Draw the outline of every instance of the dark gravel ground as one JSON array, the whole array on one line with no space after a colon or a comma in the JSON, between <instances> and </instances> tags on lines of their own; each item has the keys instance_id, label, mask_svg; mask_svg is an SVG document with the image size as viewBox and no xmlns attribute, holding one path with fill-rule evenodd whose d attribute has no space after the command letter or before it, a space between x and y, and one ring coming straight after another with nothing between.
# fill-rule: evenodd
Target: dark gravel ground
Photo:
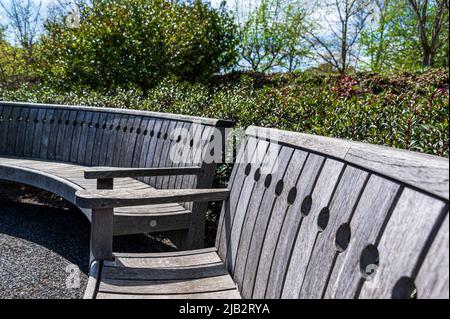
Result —
<instances>
[{"instance_id":1,"label":"dark gravel ground","mask_svg":"<svg viewBox=\"0 0 450 319\"><path fill-rule=\"evenodd\" d=\"M0 298L81 298L84 293L88 276L89 240L89 223L82 213L68 203L48 193L21 185L0 182ZM175 250L167 239L141 234L143 235L122 236L114 239L114 250L122 252L150 252ZM80 278L73 282L72 278ZM77 272L79 276L73 277Z\"/></svg>"}]
</instances>

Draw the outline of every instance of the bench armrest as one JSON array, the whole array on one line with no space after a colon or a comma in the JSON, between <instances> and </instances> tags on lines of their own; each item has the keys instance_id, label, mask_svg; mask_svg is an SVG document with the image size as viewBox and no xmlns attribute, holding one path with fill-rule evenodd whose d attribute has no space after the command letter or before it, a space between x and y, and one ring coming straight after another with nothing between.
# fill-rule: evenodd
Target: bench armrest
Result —
<instances>
[{"instance_id":1,"label":"bench armrest","mask_svg":"<svg viewBox=\"0 0 450 319\"><path fill-rule=\"evenodd\" d=\"M154 176L184 175L198 175L203 172L203 168L199 167L173 167L151 168L130 168L108 167L93 167L85 169L84 174L85 179L103 179L118 178L131 177Z\"/></svg>"},{"instance_id":2,"label":"bench armrest","mask_svg":"<svg viewBox=\"0 0 450 319\"><path fill-rule=\"evenodd\" d=\"M227 189L185 189L175 190L171 189L167 190L151 189L147 190L81 190L76 193L76 205L83 208L99 209L100 208L109 208L146 205L168 203L191 202L205 202L222 201L228 199L230 191Z\"/></svg>"}]
</instances>

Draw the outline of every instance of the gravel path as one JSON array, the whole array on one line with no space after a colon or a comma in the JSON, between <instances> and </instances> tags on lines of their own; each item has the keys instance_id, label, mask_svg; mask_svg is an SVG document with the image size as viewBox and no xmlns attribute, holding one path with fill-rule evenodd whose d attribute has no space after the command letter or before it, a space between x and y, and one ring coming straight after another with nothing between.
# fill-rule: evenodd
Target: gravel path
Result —
<instances>
[{"instance_id":1,"label":"gravel path","mask_svg":"<svg viewBox=\"0 0 450 319\"><path fill-rule=\"evenodd\" d=\"M84 293L88 276L89 240L89 222L78 210L67 203L47 193L9 183L0 183L0 299L5 298L81 298ZM114 238L114 250L122 252L145 252L174 250L169 241L146 235L134 235ZM19 202L13 201L19 198Z\"/></svg>"}]
</instances>

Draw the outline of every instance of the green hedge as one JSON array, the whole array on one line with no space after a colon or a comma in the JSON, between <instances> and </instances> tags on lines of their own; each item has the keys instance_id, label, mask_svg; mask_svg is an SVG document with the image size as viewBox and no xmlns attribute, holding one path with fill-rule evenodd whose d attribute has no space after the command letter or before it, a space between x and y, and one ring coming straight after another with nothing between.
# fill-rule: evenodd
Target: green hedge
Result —
<instances>
[{"instance_id":1,"label":"green hedge","mask_svg":"<svg viewBox=\"0 0 450 319\"><path fill-rule=\"evenodd\" d=\"M44 86L26 87L13 91L0 88L0 99L8 100L87 105L140 109L202 116L235 120L240 128L252 125L276 128L368 142L448 157L449 153L449 111L448 96L449 78L445 70L435 70L424 73L391 75L387 76L363 73L343 78L336 75L317 75L304 73L263 76L259 74L241 74L237 73L213 78L209 84L193 84L172 78L167 78L144 95L139 89L131 90L117 89L113 92L102 92L78 88L70 92L63 92Z\"/></svg>"}]
</instances>

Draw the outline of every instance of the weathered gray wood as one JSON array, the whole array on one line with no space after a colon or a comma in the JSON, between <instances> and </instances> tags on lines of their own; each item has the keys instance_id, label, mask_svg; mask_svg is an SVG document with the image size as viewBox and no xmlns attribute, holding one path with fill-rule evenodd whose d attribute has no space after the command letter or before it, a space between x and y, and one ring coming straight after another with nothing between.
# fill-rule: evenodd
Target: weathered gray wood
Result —
<instances>
[{"instance_id":1,"label":"weathered gray wood","mask_svg":"<svg viewBox=\"0 0 450 319\"><path fill-rule=\"evenodd\" d=\"M72 124L73 128L73 132L70 150L69 161L73 163L79 163L78 158L78 151L80 147L84 150L86 146L85 141L82 137L83 132L85 128L85 121L88 120L89 112L78 112L75 120Z\"/></svg>"},{"instance_id":2,"label":"weathered gray wood","mask_svg":"<svg viewBox=\"0 0 450 319\"><path fill-rule=\"evenodd\" d=\"M263 199L266 195L267 189L265 181L269 174L273 175L279 167L277 162L273 160L275 153L276 158L286 156L286 148L282 150L280 146L272 143L270 145L261 167L257 167L253 176L255 184L247 209L246 215L243 224L239 241L237 254L235 264L234 277L237 282L242 282L244 274L246 262L250 244L251 238L256 220ZM265 170L260 168L265 167Z\"/></svg>"},{"instance_id":3,"label":"weathered gray wood","mask_svg":"<svg viewBox=\"0 0 450 319\"><path fill-rule=\"evenodd\" d=\"M238 150L236 157L235 163L229 179L228 186L232 189L232 193L230 195L230 200L233 195L233 189L237 189L237 185L233 186L236 178L239 174L238 175L238 170L243 168L244 164L242 164L244 156L248 149L247 144L249 139L245 138L241 146ZM228 215L231 213L227 210L226 205L223 205L220 216L217 231L215 246L219 248L224 246L222 241L225 234L223 228L230 216ZM222 250L222 253L219 252L219 254L224 261L225 257Z\"/></svg>"},{"instance_id":4,"label":"weathered gray wood","mask_svg":"<svg viewBox=\"0 0 450 319\"><path fill-rule=\"evenodd\" d=\"M144 168L125 168L103 167L95 167L91 168L87 168L85 171L84 176L87 179L110 178L134 177L145 176L155 176L178 175L182 175L201 174L204 169L200 167L166 167Z\"/></svg>"},{"instance_id":5,"label":"weathered gray wood","mask_svg":"<svg viewBox=\"0 0 450 319\"><path fill-rule=\"evenodd\" d=\"M426 255L423 263L419 270L415 279L415 283L418 294L418 298L425 299L449 299L449 221L448 210L446 217L438 231L438 232L429 250Z\"/></svg>"},{"instance_id":6,"label":"weathered gray wood","mask_svg":"<svg viewBox=\"0 0 450 319\"><path fill-rule=\"evenodd\" d=\"M187 256L191 256L195 259L197 255L208 254L212 252L218 252L214 247L210 247L206 248L184 251L176 251L164 252L142 253L122 253L118 252L114 253L115 257L118 258L130 259L131 258L164 258L168 260L172 260L172 257L176 257Z\"/></svg>"},{"instance_id":7,"label":"weathered gray wood","mask_svg":"<svg viewBox=\"0 0 450 319\"><path fill-rule=\"evenodd\" d=\"M100 263L99 261L93 261L90 266L89 275L87 286L84 295L83 299L93 299L96 297L97 293L97 284L99 279Z\"/></svg>"},{"instance_id":8,"label":"weathered gray wood","mask_svg":"<svg viewBox=\"0 0 450 319\"><path fill-rule=\"evenodd\" d=\"M167 294L184 294L207 293L219 291L237 289L231 277L228 274L220 276L195 279L177 280L173 280L157 281L159 280L144 281L102 280L99 288L99 292L123 294L123 293L130 294L158 295Z\"/></svg>"},{"instance_id":9,"label":"weathered gray wood","mask_svg":"<svg viewBox=\"0 0 450 319\"><path fill-rule=\"evenodd\" d=\"M149 116L156 118L171 120L177 120L181 121L194 122L205 125L227 127L233 127L235 122L223 120L218 120L201 117L190 116L177 114L144 111L127 109L98 107L74 105L41 104L41 103L12 102L8 101L0 101L0 106L9 107L16 107L16 106L29 108L32 107L46 108L67 110L94 111L105 112L106 109L108 112L121 114L125 113L127 114Z\"/></svg>"},{"instance_id":10,"label":"weathered gray wood","mask_svg":"<svg viewBox=\"0 0 450 319\"><path fill-rule=\"evenodd\" d=\"M318 237L305 275L299 297L302 299L307 299L321 298L324 290L327 284L328 276L334 264L334 260L340 252L336 248L336 241L335 239L338 234L339 228L350 221L368 177L368 173L355 167L347 166L345 170L331 202L329 206L330 216L329 221L327 226ZM274 295L269 296L274 298Z\"/></svg>"},{"instance_id":11,"label":"weathered gray wood","mask_svg":"<svg viewBox=\"0 0 450 319\"><path fill-rule=\"evenodd\" d=\"M180 202L187 201L221 201L227 199L230 193L228 189L204 189L182 190L163 190L149 189L140 191L132 190L100 190L96 191L92 190L81 190L76 193L76 202L79 207L88 208L100 208L133 206Z\"/></svg>"},{"instance_id":12,"label":"weathered gray wood","mask_svg":"<svg viewBox=\"0 0 450 319\"><path fill-rule=\"evenodd\" d=\"M32 153L34 134L36 125L35 120L37 120L39 109L33 108L32 110L31 108L29 115L26 120L27 123L26 128L25 138L23 147L24 149L23 155L26 157L32 157Z\"/></svg>"},{"instance_id":13,"label":"weathered gray wood","mask_svg":"<svg viewBox=\"0 0 450 319\"><path fill-rule=\"evenodd\" d=\"M15 146L15 150L13 154L9 154L7 155L23 156L24 154L24 148L26 132L27 122L27 118L29 117L30 109L21 109L20 119L18 123L16 137Z\"/></svg>"},{"instance_id":14,"label":"weathered gray wood","mask_svg":"<svg viewBox=\"0 0 450 319\"><path fill-rule=\"evenodd\" d=\"M23 119L21 116L22 114L22 108L13 108L10 117L11 119L8 124L7 128L7 132L6 136L0 133L0 139L4 139L0 144L6 142L6 148L4 154L9 155L15 155L16 149L15 150L16 145L16 141L18 133L18 130L20 123ZM1 127L0 130L1 133Z\"/></svg>"},{"instance_id":15,"label":"weathered gray wood","mask_svg":"<svg viewBox=\"0 0 450 319\"><path fill-rule=\"evenodd\" d=\"M97 260L101 261L106 260L113 260L113 232L114 220L113 222L114 212L112 208L96 208L92 209L91 222L90 259L91 262ZM101 179L97 181L97 190L109 190L113 189L113 179Z\"/></svg>"},{"instance_id":16,"label":"weathered gray wood","mask_svg":"<svg viewBox=\"0 0 450 319\"><path fill-rule=\"evenodd\" d=\"M304 202L312 193L325 159L319 155L309 154L304 167L298 180L296 186L296 195L294 200L286 212L286 216L283 222L274 256L272 260L271 272L269 278L266 295L267 298L280 298L286 274L289 264L291 253L299 227L301 226L304 216L302 212L302 207Z\"/></svg>"},{"instance_id":17,"label":"weathered gray wood","mask_svg":"<svg viewBox=\"0 0 450 319\"><path fill-rule=\"evenodd\" d=\"M300 133L281 131L282 130L254 127L249 127L246 132L249 135L264 134L274 141L278 140L293 146L313 150L324 155L344 160L369 170L430 193L448 200L449 196L449 162L447 159L431 155L363 143L340 139L330 138Z\"/></svg>"},{"instance_id":18,"label":"weathered gray wood","mask_svg":"<svg viewBox=\"0 0 450 319\"><path fill-rule=\"evenodd\" d=\"M107 130L109 130L109 122L114 116L109 113L105 112L101 112L98 121L94 124L95 130L94 142L93 151L91 157L91 162L85 163L88 165L97 166L101 165L101 156L103 155L102 150L104 145L107 145L108 141L107 139L108 133L107 135Z\"/></svg>"},{"instance_id":19,"label":"weathered gray wood","mask_svg":"<svg viewBox=\"0 0 450 319\"><path fill-rule=\"evenodd\" d=\"M5 107L5 106L0 109L0 139L0 154L5 153L6 151L7 136L8 132L8 128L11 116L12 108L8 106Z\"/></svg>"},{"instance_id":20,"label":"weathered gray wood","mask_svg":"<svg viewBox=\"0 0 450 319\"><path fill-rule=\"evenodd\" d=\"M254 227L248 254L245 263L245 270L243 280L241 284L241 293L244 298L251 298L253 292L254 282L258 268L258 264L264 239L267 233L267 227L271 218L275 205L279 198L277 193L279 183L284 179L287 167L290 163L294 149L288 148L283 148L282 151L283 152L277 160L277 165L274 174L270 175L270 186L267 179L264 181L267 188L267 193L263 200L259 209L258 216Z\"/></svg>"},{"instance_id":21,"label":"weathered gray wood","mask_svg":"<svg viewBox=\"0 0 450 319\"><path fill-rule=\"evenodd\" d=\"M189 267L197 265L202 265L214 263L220 263L221 261L214 250L208 251L201 251L201 253L195 254L183 255L163 254L160 256L153 254L149 257L141 256L137 257L134 253L131 257L120 257L115 253L116 260L112 261L105 261L104 265L112 267L127 267L156 268L167 267L171 268L176 267Z\"/></svg>"},{"instance_id":22,"label":"weathered gray wood","mask_svg":"<svg viewBox=\"0 0 450 319\"><path fill-rule=\"evenodd\" d=\"M360 261L361 253L366 246L373 245L377 246L383 232L385 226L389 219L398 197L401 193L401 188L398 184L385 180L373 174L369 180L350 223L351 235L350 242L348 248L339 254L336 260L324 298L353 298L357 292L360 284L363 278L360 269Z\"/></svg>"},{"instance_id":23,"label":"weathered gray wood","mask_svg":"<svg viewBox=\"0 0 450 319\"><path fill-rule=\"evenodd\" d=\"M207 293L183 294L177 294L155 295L150 295L142 294L138 295L126 294L119 294L99 293L96 299L241 299L239 292L235 289L231 290L218 291Z\"/></svg>"},{"instance_id":24,"label":"weathered gray wood","mask_svg":"<svg viewBox=\"0 0 450 319\"><path fill-rule=\"evenodd\" d=\"M180 204L179 206L182 210L171 212L165 212L162 210L158 210L154 211L150 206L145 206L150 208L145 210L140 213L132 213L136 210L134 206L125 212L115 211L114 216L114 236L121 235L138 234L150 232L157 232L170 231L185 230L189 228L190 224L191 212L184 209Z\"/></svg>"},{"instance_id":25,"label":"weathered gray wood","mask_svg":"<svg viewBox=\"0 0 450 319\"><path fill-rule=\"evenodd\" d=\"M45 115L45 123L43 123L43 127L41 140L40 153L38 157L40 158L47 159L49 154L49 148L52 134L54 134L53 127L54 123L54 119L55 111L56 110L48 109Z\"/></svg>"},{"instance_id":26,"label":"weathered gray wood","mask_svg":"<svg viewBox=\"0 0 450 319\"><path fill-rule=\"evenodd\" d=\"M231 234L235 216L236 207L240 197L243 186L247 178L253 178L249 174L245 174L247 168L252 166L248 166L248 164L253 158L258 146L259 140L255 138L248 138L245 142L243 153L238 157L239 161L235 165L232 174L232 178L230 185L230 199L224 207L221 214L221 219L222 219L220 231L217 241L219 242L218 247L218 253L222 260L228 262L227 259L230 256L229 249L231 242ZM229 268L230 271L233 268Z\"/></svg>"},{"instance_id":27,"label":"weathered gray wood","mask_svg":"<svg viewBox=\"0 0 450 319\"><path fill-rule=\"evenodd\" d=\"M127 133L124 138L123 143L124 147L120 148L119 158L121 159L121 166L132 167L133 163L133 159L138 136L137 132L143 120L143 117L131 116L130 117L127 124Z\"/></svg>"},{"instance_id":28,"label":"weathered gray wood","mask_svg":"<svg viewBox=\"0 0 450 319\"><path fill-rule=\"evenodd\" d=\"M102 279L105 280L109 279L120 280L147 280L150 278L154 280L182 280L188 278L192 279L201 278L220 276L228 274L222 262L217 263L212 263L204 265L197 265L188 267L170 268L146 268L118 267L114 267L104 266L102 269Z\"/></svg>"},{"instance_id":29,"label":"weathered gray wood","mask_svg":"<svg viewBox=\"0 0 450 319\"><path fill-rule=\"evenodd\" d=\"M268 224L265 238L262 246L255 279L252 297L260 299L265 297L266 290L271 270L274 254L276 250L282 226L285 219L287 210L291 204L289 196L302 173L305 163L308 154L297 149L292 156L283 178L283 188L276 201Z\"/></svg>"},{"instance_id":30,"label":"weathered gray wood","mask_svg":"<svg viewBox=\"0 0 450 319\"><path fill-rule=\"evenodd\" d=\"M155 162L153 166L156 167L168 167L172 166L172 162L170 160L170 156L169 152L172 145L171 137L171 133L175 130L179 122L171 121L168 126L167 130L160 138L162 139L163 143L161 150L161 154ZM154 182L155 188L160 189L164 188L163 185L163 180L167 177L161 176L154 176Z\"/></svg>"},{"instance_id":31,"label":"weathered gray wood","mask_svg":"<svg viewBox=\"0 0 450 319\"><path fill-rule=\"evenodd\" d=\"M388 223L378 246L380 264L374 276L364 282L359 298L373 298L377 299L384 298L392 298L394 288L399 279L403 277L414 278L416 275L416 267L421 265L421 253L424 248L428 249L427 245L430 240L435 240L430 235L434 236L433 228L436 227L436 222L440 226L442 222L441 214L447 215L447 211L443 211L446 203L410 189L405 189L398 201L398 202Z\"/></svg>"}]
</instances>

